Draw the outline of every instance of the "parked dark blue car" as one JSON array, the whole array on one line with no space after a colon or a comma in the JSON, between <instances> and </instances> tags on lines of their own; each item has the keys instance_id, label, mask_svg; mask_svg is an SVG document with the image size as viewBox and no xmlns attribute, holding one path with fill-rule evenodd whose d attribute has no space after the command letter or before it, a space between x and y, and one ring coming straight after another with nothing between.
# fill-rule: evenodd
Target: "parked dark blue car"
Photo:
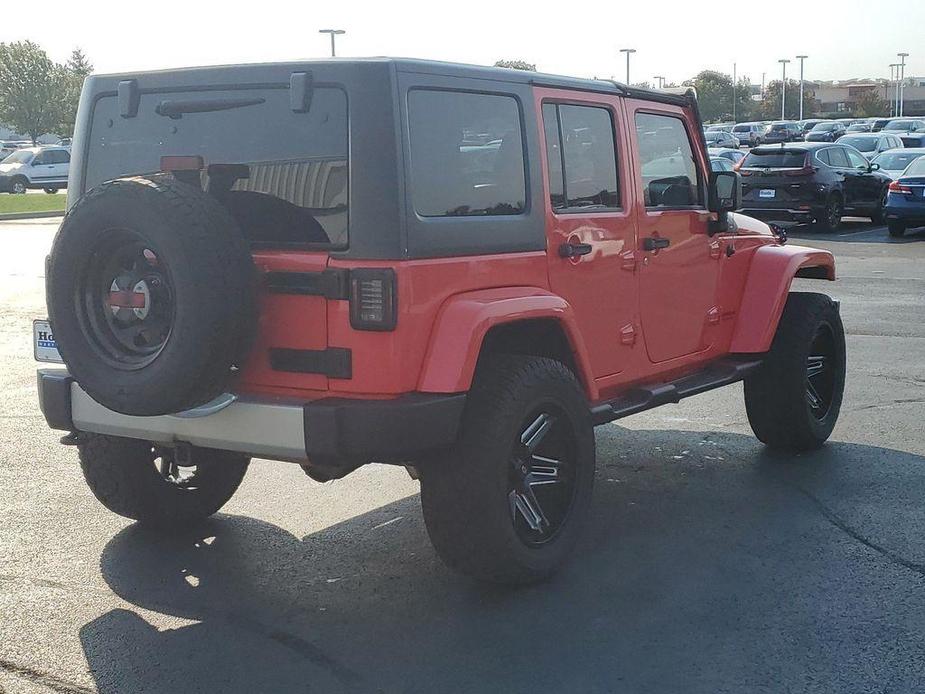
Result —
<instances>
[{"instance_id":1,"label":"parked dark blue car","mask_svg":"<svg viewBox=\"0 0 925 694\"><path fill-rule=\"evenodd\" d=\"M925 226L925 156L912 162L898 179L889 184L885 213L890 236L900 238L908 227Z\"/></svg>"}]
</instances>

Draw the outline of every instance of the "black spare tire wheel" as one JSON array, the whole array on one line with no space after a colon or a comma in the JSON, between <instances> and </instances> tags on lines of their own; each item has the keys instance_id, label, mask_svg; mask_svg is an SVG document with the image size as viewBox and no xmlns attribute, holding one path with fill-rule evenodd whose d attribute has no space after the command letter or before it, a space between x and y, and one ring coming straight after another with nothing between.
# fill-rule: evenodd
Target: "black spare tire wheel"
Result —
<instances>
[{"instance_id":1,"label":"black spare tire wheel","mask_svg":"<svg viewBox=\"0 0 925 694\"><path fill-rule=\"evenodd\" d=\"M67 214L53 243L47 280L49 316L62 357L72 376L92 398L107 408L126 414L146 416L177 412L206 403L222 393L235 365L245 356L256 326L255 268L243 234L225 208L206 193L163 173L154 176L126 178L107 182L85 194Z\"/></svg>"}]
</instances>

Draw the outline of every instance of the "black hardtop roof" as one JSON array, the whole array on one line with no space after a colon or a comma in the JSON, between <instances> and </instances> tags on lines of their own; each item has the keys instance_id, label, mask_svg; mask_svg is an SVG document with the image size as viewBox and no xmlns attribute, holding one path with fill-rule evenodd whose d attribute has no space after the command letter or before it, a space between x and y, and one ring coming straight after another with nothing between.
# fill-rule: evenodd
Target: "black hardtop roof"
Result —
<instances>
[{"instance_id":1,"label":"black hardtop roof","mask_svg":"<svg viewBox=\"0 0 925 694\"><path fill-rule=\"evenodd\" d=\"M633 87L611 80L581 78L529 71L419 59L384 57L362 58L331 58L286 62L191 67L126 73L95 74L91 79L109 85L128 79L136 79L185 76L194 79L210 79L221 76L225 77L236 71L245 73L248 79L253 79L263 73L278 72L282 69L303 70L333 65L357 67L390 65L398 72L448 76L472 79L481 79L544 87L569 89L621 95L641 99L688 106L692 91L680 94L670 92Z\"/></svg>"}]
</instances>

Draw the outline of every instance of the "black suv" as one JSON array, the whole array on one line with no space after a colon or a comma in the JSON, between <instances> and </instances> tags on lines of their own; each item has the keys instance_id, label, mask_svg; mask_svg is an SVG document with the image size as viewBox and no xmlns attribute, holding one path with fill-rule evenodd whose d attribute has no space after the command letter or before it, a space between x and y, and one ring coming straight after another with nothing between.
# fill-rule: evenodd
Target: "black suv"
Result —
<instances>
[{"instance_id":1,"label":"black suv","mask_svg":"<svg viewBox=\"0 0 925 694\"><path fill-rule=\"evenodd\" d=\"M882 222L884 201L891 178L878 170L879 166L871 163L855 148L845 145L822 143L798 143L785 146L763 146L752 149L742 161L739 170L743 178L742 212L764 219L815 222L822 231L834 231L839 227L842 216L848 213L869 217L876 223Z\"/></svg>"},{"instance_id":2,"label":"black suv","mask_svg":"<svg viewBox=\"0 0 925 694\"><path fill-rule=\"evenodd\" d=\"M764 143L771 144L771 143L792 142L800 141L803 137L801 127L797 122L782 121L770 124L764 138Z\"/></svg>"}]
</instances>

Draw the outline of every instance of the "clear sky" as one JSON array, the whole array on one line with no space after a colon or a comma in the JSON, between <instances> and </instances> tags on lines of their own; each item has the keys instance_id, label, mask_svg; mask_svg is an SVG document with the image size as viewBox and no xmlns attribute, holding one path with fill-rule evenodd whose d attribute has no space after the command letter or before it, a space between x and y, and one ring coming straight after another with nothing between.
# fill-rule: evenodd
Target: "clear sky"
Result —
<instances>
[{"instance_id":1,"label":"clear sky","mask_svg":"<svg viewBox=\"0 0 925 694\"><path fill-rule=\"evenodd\" d=\"M27 19L0 22L0 41L31 39L44 47L54 60L63 61L74 46L80 46L101 73L195 65L269 61L322 57L329 52L329 39L317 33L320 28L344 28L348 34L338 37L338 56L390 55L489 64L500 58L525 59L544 71L581 76L625 78L625 61L619 47L636 48L631 64L631 81L651 80L656 73L678 83L706 67L731 73L733 63L756 84L764 71L770 80L780 76L779 59L807 53L806 79L842 79L852 77L886 77L898 51L910 52L906 75L925 75L925 0L907 0L900 9L866 0L737 0L733 2L587 0L557 3L468 0L456 3L410 0L336 0L332 2L169 0L153 2L116 2L100 0L45 2ZM788 76L798 76L796 60L788 66Z\"/></svg>"}]
</instances>

